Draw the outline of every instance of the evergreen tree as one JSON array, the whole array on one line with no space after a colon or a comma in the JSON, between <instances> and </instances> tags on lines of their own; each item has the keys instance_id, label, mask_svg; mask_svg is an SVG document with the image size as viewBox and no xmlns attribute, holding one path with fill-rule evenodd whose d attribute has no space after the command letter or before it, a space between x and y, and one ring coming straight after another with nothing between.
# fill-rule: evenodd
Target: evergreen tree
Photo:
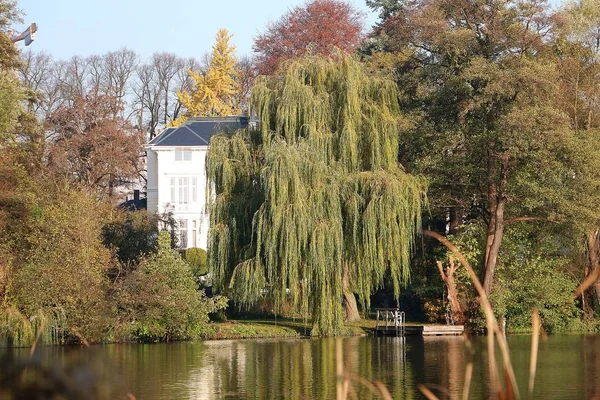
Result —
<instances>
[{"instance_id":1,"label":"evergreen tree","mask_svg":"<svg viewBox=\"0 0 600 400\"><path fill-rule=\"evenodd\" d=\"M401 121L395 85L392 81L367 75L362 65L346 54L330 58L308 56L289 64L287 69L271 77L260 78L252 93L253 110L260 118L260 130L217 136L212 139L207 160L207 171L214 200L210 206L209 265L219 288L231 287L234 300L242 304L253 304L267 290L279 305L288 299L306 316L313 314L313 335L334 335L340 333L344 317L342 298L346 301L347 316L351 319L358 317L353 293L357 293L364 307L368 307L371 292L382 284L385 273L390 270L396 298L409 276L409 260L415 233L419 226L425 185L422 180L406 173L398 163L398 128Z\"/></svg>"},{"instance_id":2,"label":"evergreen tree","mask_svg":"<svg viewBox=\"0 0 600 400\"><path fill-rule=\"evenodd\" d=\"M202 72L188 71L195 83L193 92L180 91L176 94L186 110L183 119L176 120L175 124L183 122L185 118L197 116L226 116L239 114L239 106L237 102L237 95L240 90L238 79L240 73L234 53L235 46L228 44L232 36L226 29L220 29L217 33L209 65L206 71Z\"/></svg>"}]
</instances>

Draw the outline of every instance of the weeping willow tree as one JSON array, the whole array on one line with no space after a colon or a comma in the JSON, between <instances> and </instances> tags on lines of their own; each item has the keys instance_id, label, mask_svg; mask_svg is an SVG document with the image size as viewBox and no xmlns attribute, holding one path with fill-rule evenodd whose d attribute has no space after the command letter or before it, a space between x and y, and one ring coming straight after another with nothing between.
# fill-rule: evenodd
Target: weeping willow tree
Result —
<instances>
[{"instance_id":1,"label":"weeping willow tree","mask_svg":"<svg viewBox=\"0 0 600 400\"><path fill-rule=\"evenodd\" d=\"M250 305L267 295L273 296L276 305L289 300L306 316L313 316L313 335L339 335L345 318L358 318L355 293L365 307L369 307L370 294L383 283L385 274L390 271L396 297L400 295L400 286L409 279L409 261L415 233L419 226L425 188L423 180L406 173L398 163L398 134L401 123L395 84L391 81L367 75L361 64L352 57L339 55L332 58L308 56L290 63L276 75L259 79L252 92L251 107L259 118L258 128L212 137L207 160L210 205L209 262L217 287L228 290L239 304Z\"/></svg>"}]
</instances>

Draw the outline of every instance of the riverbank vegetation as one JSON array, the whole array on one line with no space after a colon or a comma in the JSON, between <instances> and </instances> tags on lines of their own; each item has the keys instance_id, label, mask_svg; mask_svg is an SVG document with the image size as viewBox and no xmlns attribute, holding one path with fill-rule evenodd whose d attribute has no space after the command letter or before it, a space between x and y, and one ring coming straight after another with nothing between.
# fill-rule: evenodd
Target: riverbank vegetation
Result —
<instances>
[{"instance_id":1,"label":"riverbank vegetation","mask_svg":"<svg viewBox=\"0 0 600 400\"><path fill-rule=\"evenodd\" d=\"M256 39L257 64L246 58L235 63L227 32L222 30L215 54L227 53L226 63L189 61L161 52L145 63L127 48L101 56L58 62L45 53L18 53L6 34L0 35L0 337L4 345L26 345L41 337L48 342L163 341L206 337L251 337L265 331L249 324L209 324L209 313L244 315L259 310L309 321L314 336L344 334L344 321L357 320L374 306L400 306L411 319L465 323L474 331L485 329L474 286L451 252L423 232L438 232L457 246L476 270L498 318L513 333L531 328L531 308L537 308L546 332L598 330L600 315L600 35L600 6L593 0L572 1L553 11L541 0L469 2L459 0L367 1L380 18L368 35L360 37L361 17L352 6L332 0L318 0L292 10L290 16L346 12L353 45L303 42L320 36L318 19L306 18L305 36L284 27L286 17ZM209 250L179 253L170 217L120 209L124 188L144 184L143 142L170 122L195 113L176 93L197 93L208 73L222 64L233 72L226 79L229 110L247 110L260 119L256 128L213 137L207 162L212 203ZM270 57L265 39L272 36L295 45L293 53ZM17 17L15 2L0 0L1 30ZM280 337L299 333L294 328L279 326L266 334ZM204 108L221 115L208 96L200 95ZM211 85L219 87L219 75L213 71ZM212 284L211 297L204 292Z\"/></svg>"}]
</instances>

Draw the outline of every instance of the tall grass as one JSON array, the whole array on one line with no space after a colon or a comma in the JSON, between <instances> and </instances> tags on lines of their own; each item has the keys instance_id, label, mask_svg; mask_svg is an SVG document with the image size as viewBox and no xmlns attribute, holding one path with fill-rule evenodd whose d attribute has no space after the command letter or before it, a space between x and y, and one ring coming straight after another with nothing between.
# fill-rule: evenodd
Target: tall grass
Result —
<instances>
[{"instance_id":1,"label":"tall grass","mask_svg":"<svg viewBox=\"0 0 600 400\"><path fill-rule=\"evenodd\" d=\"M494 315L492 307L474 270L461 252L445 237L438 233L422 229L421 233L437 240L450 250L466 270L476 289L479 296L479 301L485 315L487 328L488 365L491 383L490 389L492 396L501 400L506 400L520 399L521 395L518 387L510 357L508 344L505 336ZM349 397L356 398L356 393L353 387L354 382L360 383L377 396L384 399L392 399L390 392L380 381L371 382L365 379L344 371L341 342L338 338L336 345L337 384L336 388L337 400L345 400ZM533 332L531 350L528 392L530 396L533 392L536 372L539 339L541 328L540 318L537 309L532 310ZM469 399L470 387L473 371L473 363L467 363L463 387L462 400ZM504 385L498 371L495 350L496 342L499 346L502 358ZM424 385L418 385L419 390L428 400L438 400L437 396ZM578 288L574 295L586 289L595 281L590 280L585 282Z\"/></svg>"}]
</instances>

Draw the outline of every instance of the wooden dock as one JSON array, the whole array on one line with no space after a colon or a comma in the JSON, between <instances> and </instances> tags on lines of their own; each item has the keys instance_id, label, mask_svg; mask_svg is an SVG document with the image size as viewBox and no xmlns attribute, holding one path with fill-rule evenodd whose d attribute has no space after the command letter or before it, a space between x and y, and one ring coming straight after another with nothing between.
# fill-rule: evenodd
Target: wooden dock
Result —
<instances>
[{"instance_id":1,"label":"wooden dock","mask_svg":"<svg viewBox=\"0 0 600 400\"><path fill-rule=\"evenodd\" d=\"M375 334L379 336L395 336L412 335L429 336L462 335L464 332L464 325L406 325L406 324L401 327L396 328L395 326L377 326L375 329Z\"/></svg>"},{"instance_id":2,"label":"wooden dock","mask_svg":"<svg viewBox=\"0 0 600 400\"><path fill-rule=\"evenodd\" d=\"M405 335L437 336L448 335L462 335L464 332L464 325L406 325L404 328Z\"/></svg>"},{"instance_id":3,"label":"wooden dock","mask_svg":"<svg viewBox=\"0 0 600 400\"><path fill-rule=\"evenodd\" d=\"M432 336L455 335L461 335L464 331L464 325L407 325L405 321L404 313L397 308L377 308L377 321L375 329L375 334L379 336L400 336L409 335Z\"/></svg>"}]
</instances>

